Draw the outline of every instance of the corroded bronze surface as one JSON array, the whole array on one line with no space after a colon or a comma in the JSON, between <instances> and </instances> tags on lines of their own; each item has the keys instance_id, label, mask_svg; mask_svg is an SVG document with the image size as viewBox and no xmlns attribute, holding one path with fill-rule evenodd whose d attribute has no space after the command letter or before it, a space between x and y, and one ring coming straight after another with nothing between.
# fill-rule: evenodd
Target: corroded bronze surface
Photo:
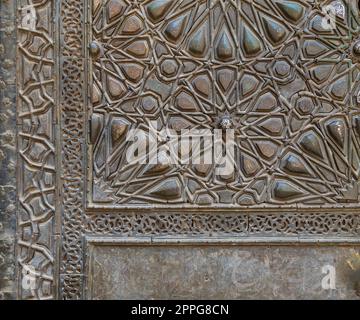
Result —
<instances>
[{"instance_id":1,"label":"corroded bronze surface","mask_svg":"<svg viewBox=\"0 0 360 320\"><path fill-rule=\"evenodd\" d=\"M89 288L88 298L95 299L205 299L344 299L358 299L354 289L354 282L356 271L352 270L350 262L356 251L347 247L324 247L320 248L308 247L274 247L270 248L245 246L240 247L228 246L177 246L172 245L164 246L128 246L96 246L91 249L89 264L88 284ZM336 290L323 290L322 285L322 280L327 273L323 268L330 265L336 267Z\"/></svg>"},{"instance_id":2,"label":"corroded bronze surface","mask_svg":"<svg viewBox=\"0 0 360 320\"><path fill-rule=\"evenodd\" d=\"M16 84L16 67L14 58L16 49L16 26L15 22L16 8L14 1L0 1L0 300L5 299L12 299L16 296L15 291L15 275L14 271L15 267L14 246L15 239L16 197L16 184L15 179L16 157Z\"/></svg>"}]
</instances>

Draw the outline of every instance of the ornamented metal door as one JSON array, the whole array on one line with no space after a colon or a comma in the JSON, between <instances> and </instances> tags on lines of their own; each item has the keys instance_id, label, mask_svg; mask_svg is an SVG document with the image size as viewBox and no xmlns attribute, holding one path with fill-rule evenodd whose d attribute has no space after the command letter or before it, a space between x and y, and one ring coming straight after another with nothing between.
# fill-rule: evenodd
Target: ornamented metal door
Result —
<instances>
[{"instance_id":1,"label":"ornamented metal door","mask_svg":"<svg viewBox=\"0 0 360 320\"><path fill-rule=\"evenodd\" d=\"M93 0L31 1L21 0L18 36L18 109L20 166L18 231L19 284L25 276L23 270L32 266L37 276L37 287L29 290L19 285L20 296L42 298L203 298L304 297L355 297L354 280L344 275L339 291L322 291L314 268L356 257L359 234L360 117L359 106L360 50L359 7L357 1L277 0ZM127 156L133 142L128 139L131 129L148 128L152 125L164 133L162 151L169 147L167 130L231 130L234 134L234 171L225 175L216 175L216 163L169 163L163 153L157 155L157 163L131 163ZM149 148L150 141L138 137L137 144ZM36 18L32 25L25 20L33 12ZM278 280L278 292L271 285L271 277ZM307 280L291 273L306 272ZM288 292L286 278L295 283Z\"/></svg>"}]
</instances>

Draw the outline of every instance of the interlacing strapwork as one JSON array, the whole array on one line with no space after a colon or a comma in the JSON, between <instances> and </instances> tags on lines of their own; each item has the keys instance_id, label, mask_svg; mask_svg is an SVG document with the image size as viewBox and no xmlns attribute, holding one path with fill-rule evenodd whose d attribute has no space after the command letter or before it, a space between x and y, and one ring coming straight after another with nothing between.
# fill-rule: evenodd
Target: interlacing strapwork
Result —
<instances>
[{"instance_id":1,"label":"interlacing strapwork","mask_svg":"<svg viewBox=\"0 0 360 320\"><path fill-rule=\"evenodd\" d=\"M19 12L17 64L18 68L17 83L17 109L19 168L18 166L19 180L18 186L19 212L17 218L18 231L19 297L23 299L50 299L55 297L54 287L55 257L56 248L55 243L55 202L56 198L55 187L56 182L55 165L55 125L56 121L55 98L55 51L53 18L54 20L54 2L50 0L19 0L18 4Z\"/></svg>"},{"instance_id":2,"label":"interlacing strapwork","mask_svg":"<svg viewBox=\"0 0 360 320\"><path fill-rule=\"evenodd\" d=\"M85 236L141 237L145 235L168 236L244 237L250 241L257 237L271 242L273 238L308 237L312 240L342 238L357 240L359 235L358 190L360 151L359 42L359 8L353 8L355 2L328 1L232 0L144 0L18 0L17 106L18 140L18 226L17 259L19 267L19 297L49 299L59 296L65 299L83 298L85 243ZM214 175L214 164L168 165L164 163L139 165L126 163L125 155L130 143L125 141L128 131L155 122L161 130L166 127L178 132L184 129L233 129L235 134L235 171L226 177ZM187 207L203 206L205 210L157 210L147 211L143 208L163 205ZM236 210L245 207L284 207L288 205L294 208L283 210ZM127 205L141 210L106 211L106 207L121 208ZM302 210L301 206L322 206L318 209ZM86 89L89 85L92 100L87 102ZM214 209L216 206L231 207L235 210ZM86 131L88 119L91 123L89 138ZM92 62L86 63L89 48ZM84 189L87 177L89 192ZM87 21L89 7L91 21Z\"/></svg>"},{"instance_id":3,"label":"interlacing strapwork","mask_svg":"<svg viewBox=\"0 0 360 320\"><path fill-rule=\"evenodd\" d=\"M140 1L111 0L92 2L92 39L99 49L93 51L91 138L92 145L91 198L92 204L116 207L124 205L231 205L243 207L290 205L317 206L325 205L334 206L358 202L360 129L359 102L357 98L359 71L354 43L358 34L353 13L347 3L339 1L288 1L272 0L244 1L236 0L182 1L162 0ZM226 176L216 176L214 164L168 164L160 154L158 164L141 165L127 163L126 153L131 143L125 139L130 129L146 127L155 122L160 130L167 128L179 132L183 129L215 129L225 115L235 134L234 172Z\"/></svg>"}]
</instances>

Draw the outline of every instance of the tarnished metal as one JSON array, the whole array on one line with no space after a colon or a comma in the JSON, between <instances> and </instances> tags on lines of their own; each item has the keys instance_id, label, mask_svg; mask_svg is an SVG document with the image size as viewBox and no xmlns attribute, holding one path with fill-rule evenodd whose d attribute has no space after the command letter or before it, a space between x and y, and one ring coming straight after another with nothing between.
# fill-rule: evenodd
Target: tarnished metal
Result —
<instances>
[{"instance_id":1,"label":"tarnished metal","mask_svg":"<svg viewBox=\"0 0 360 320\"><path fill-rule=\"evenodd\" d=\"M356 1L201 0L195 1L147 0L142 1L106 0L46 0L40 1L18 0L18 9L17 50L17 129L1 136L7 146L6 169L10 174L16 132L18 159L18 201L6 209L7 214L17 211L17 256L19 297L45 299L58 298L73 299L107 297L162 297L176 285L182 297L199 296L212 298L261 297L267 293L273 297L289 297L287 285L302 280L292 269L270 273L278 266L287 266L287 260L317 268L337 258L339 292L319 290L320 274L309 274L309 283L300 294L290 293L292 297L354 298L358 280L356 263L345 264L357 255L360 232L359 189L360 145L359 111L360 83L359 9ZM127 135L131 129L147 127L150 122L176 133L189 129L234 130L235 170L226 176L216 176L216 164L192 163L169 164L163 155L158 156L159 163L128 163L126 156L129 146ZM7 83L15 73L5 41L1 37L0 56L7 56L1 60L0 85L6 87L5 103L14 98L14 83ZM212 288L205 280L207 264L211 273L215 275L217 266L232 274L238 270L257 270L258 274L239 274L237 279L217 278ZM142 266L160 267L166 276L171 277L169 271L179 260L174 283L168 277L164 291L160 279L143 273ZM136 270L146 284L155 284L152 290L142 293L126 271L130 268ZM266 275L278 276L280 288L272 285ZM189 267L201 268L199 274L179 272ZM285 244L286 248L265 249L270 244ZM319 243L338 246L323 249L315 245ZM2 21L1 32L12 34ZM158 139L164 144L170 137L165 134ZM9 219L3 219L6 231L10 229ZM153 244L172 238L162 247ZM0 112L15 120L12 112Z\"/></svg>"},{"instance_id":2,"label":"tarnished metal","mask_svg":"<svg viewBox=\"0 0 360 320\"><path fill-rule=\"evenodd\" d=\"M353 52L356 56L360 56L360 42L356 42L353 47Z\"/></svg>"},{"instance_id":3,"label":"tarnished metal","mask_svg":"<svg viewBox=\"0 0 360 320\"><path fill-rule=\"evenodd\" d=\"M91 112L96 118L96 132L89 159L89 206L114 208L144 206L229 207L313 207L325 206L331 208L359 203L359 135L351 125L359 113L352 97L358 90L357 79L359 71L357 66L358 52L357 32L351 25L351 13L340 0L320 6L314 2L267 1L263 3L204 1L189 3L156 1L139 2L137 7L112 1L108 3L94 2L91 12L90 42L104 48L103 58L93 60L90 82ZM146 127L152 120L161 128L169 128L175 131L214 128L230 129L235 122L235 172L229 177L216 177L216 163L203 166L159 163L157 167L127 162L128 140L124 138L130 129Z\"/></svg>"},{"instance_id":4,"label":"tarnished metal","mask_svg":"<svg viewBox=\"0 0 360 320\"><path fill-rule=\"evenodd\" d=\"M219 123L219 127L222 129L231 129L233 127L233 123L230 116L222 116Z\"/></svg>"},{"instance_id":5,"label":"tarnished metal","mask_svg":"<svg viewBox=\"0 0 360 320\"><path fill-rule=\"evenodd\" d=\"M101 49L99 44L95 41L94 41L90 43L89 48L91 56L95 59L99 57L101 53Z\"/></svg>"}]
</instances>

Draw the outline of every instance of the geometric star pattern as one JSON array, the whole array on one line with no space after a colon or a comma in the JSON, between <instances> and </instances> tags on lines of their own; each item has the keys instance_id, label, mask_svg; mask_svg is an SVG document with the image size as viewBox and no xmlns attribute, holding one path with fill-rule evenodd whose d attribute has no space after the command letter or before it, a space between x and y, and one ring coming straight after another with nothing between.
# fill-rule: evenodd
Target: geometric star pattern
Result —
<instances>
[{"instance_id":1,"label":"geometric star pattern","mask_svg":"<svg viewBox=\"0 0 360 320\"><path fill-rule=\"evenodd\" d=\"M310 206L342 206L346 203L358 203L358 185L360 170L360 123L358 94L359 68L353 48L359 33L353 26L355 19L347 4L340 1L216 0L162 0L140 1L112 0L104 1L92 0L92 39L102 48L92 59L90 150L90 191L92 204L119 207L126 205L143 205L224 206L249 207L297 205ZM155 121L161 129L215 129L224 116L231 119L235 135L235 172L225 177L216 175L213 164L168 164L159 157L159 164L128 164L125 155L129 143L125 138L129 129L145 127L151 121ZM325 5L333 5L335 16L332 29L327 27Z\"/></svg>"}]
</instances>

